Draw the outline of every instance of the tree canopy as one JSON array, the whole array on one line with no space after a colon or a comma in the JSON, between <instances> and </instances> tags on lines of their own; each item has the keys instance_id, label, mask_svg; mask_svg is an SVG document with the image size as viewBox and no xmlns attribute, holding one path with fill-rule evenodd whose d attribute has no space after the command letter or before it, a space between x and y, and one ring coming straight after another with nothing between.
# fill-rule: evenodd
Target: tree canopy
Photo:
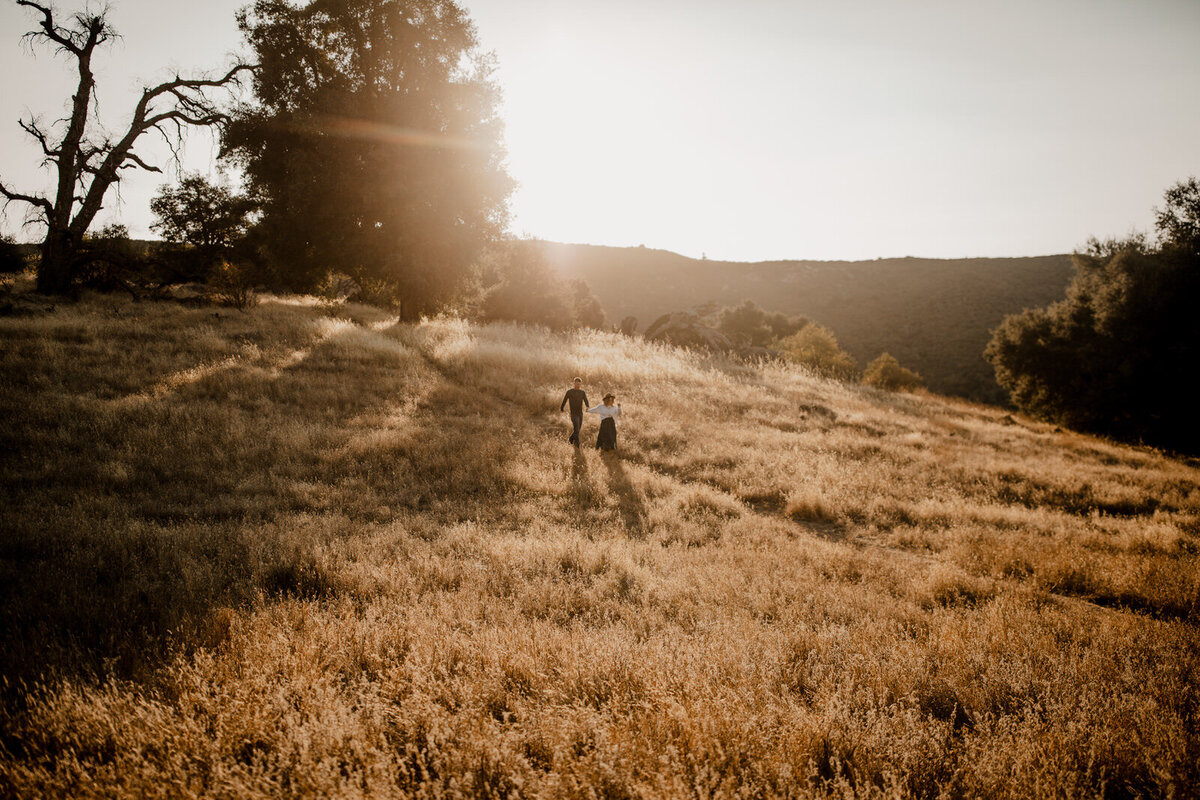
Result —
<instances>
[{"instance_id":1,"label":"tree canopy","mask_svg":"<svg viewBox=\"0 0 1200 800\"><path fill-rule=\"evenodd\" d=\"M250 224L250 216L254 209L252 201L226 187L210 182L202 174L185 174L177 185L162 185L157 195L151 200L150 209L157 218L152 227L170 247L169 254L185 274L194 279L204 279L218 263L233 258L235 247L246 237Z\"/></svg>"},{"instance_id":2,"label":"tree canopy","mask_svg":"<svg viewBox=\"0 0 1200 800\"><path fill-rule=\"evenodd\" d=\"M452 296L483 246L500 234L507 220L507 198L513 185L503 165L502 130L490 57L479 51L476 30L461 7L450 0L315 0L298 7L282 0L258 0L239 14L239 24L259 64L253 80L256 103L242 107L225 140L226 155L244 167L250 191L262 204L261 236L276 269L295 289L311 289L330 269L389 286L405 315L435 308Z\"/></svg>"},{"instance_id":3,"label":"tree canopy","mask_svg":"<svg viewBox=\"0 0 1200 800\"><path fill-rule=\"evenodd\" d=\"M1200 426L1195 423L1195 398L1184 388L1184 377L1200 356L1200 315L1196 311L1200 290L1200 186L1193 178L1166 191L1166 207L1158 212L1156 241L1139 234L1117 241L1090 241L1087 248L1074 256L1075 273L1063 301L1006 318L994 332L985 354L994 367L998 382L1009 391L1013 403L1027 412L1078 429L1193 452L1200 452Z\"/></svg>"}]
</instances>

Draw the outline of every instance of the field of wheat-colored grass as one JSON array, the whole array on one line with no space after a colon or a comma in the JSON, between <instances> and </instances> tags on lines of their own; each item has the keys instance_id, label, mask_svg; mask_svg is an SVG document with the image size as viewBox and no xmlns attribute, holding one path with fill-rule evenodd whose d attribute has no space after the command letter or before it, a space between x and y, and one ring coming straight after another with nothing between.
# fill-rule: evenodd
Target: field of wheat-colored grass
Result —
<instances>
[{"instance_id":1,"label":"field of wheat-colored grass","mask_svg":"<svg viewBox=\"0 0 1200 800\"><path fill-rule=\"evenodd\" d=\"M743 365L601 332L566 334L441 318L406 325L373 308L271 296L248 312L95 296L56 310L0 319L0 797L149 797L1191 797L1200 783L1200 469L1158 453L1065 432L990 407L827 382L781 364ZM561 395L577 373L594 401L611 389L624 407L617 457L569 447Z\"/></svg>"}]
</instances>

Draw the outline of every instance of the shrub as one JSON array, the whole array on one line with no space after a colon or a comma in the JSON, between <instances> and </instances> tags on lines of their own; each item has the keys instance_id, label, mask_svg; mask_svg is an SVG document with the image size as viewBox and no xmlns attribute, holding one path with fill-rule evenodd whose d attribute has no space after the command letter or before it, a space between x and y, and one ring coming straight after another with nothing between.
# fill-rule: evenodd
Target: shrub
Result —
<instances>
[{"instance_id":1,"label":"shrub","mask_svg":"<svg viewBox=\"0 0 1200 800\"><path fill-rule=\"evenodd\" d=\"M214 297L220 303L232 306L240 310L245 310L257 304L257 296L254 286L253 271L249 265L242 262L226 262L219 263L214 270L209 283Z\"/></svg>"},{"instance_id":2,"label":"shrub","mask_svg":"<svg viewBox=\"0 0 1200 800\"><path fill-rule=\"evenodd\" d=\"M156 261L148 255L144 247L131 240L127 229L123 224L109 224L97 232L87 234L77 252L78 272L82 285L103 291L125 290L136 293L133 287L160 283Z\"/></svg>"},{"instance_id":3,"label":"shrub","mask_svg":"<svg viewBox=\"0 0 1200 800\"><path fill-rule=\"evenodd\" d=\"M22 272L26 269L27 263L19 245L8 236L0 236L0 274L13 274Z\"/></svg>"},{"instance_id":4,"label":"shrub","mask_svg":"<svg viewBox=\"0 0 1200 800\"><path fill-rule=\"evenodd\" d=\"M356 298L362 290L359 284L350 276L340 272L330 271L323 277L314 290L315 295L328 303L333 304L343 303L352 298Z\"/></svg>"},{"instance_id":5,"label":"shrub","mask_svg":"<svg viewBox=\"0 0 1200 800\"><path fill-rule=\"evenodd\" d=\"M392 281L378 278L364 277L357 281L357 290L348 299L361 303L387 309L402 309L398 286Z\"/></svg>"},{"instance_id":6,"label":"shrub","mask_svg":"<svg viewBox=\"0 0 1200 800\"><path fill-rule=\"evenodd\" d=\"M901 366L896 358L885 352L868 364L863 373L862 380L864 384L889 391L910 391L924 386L923 380L919 374Z\"/></svg>"},{"instance_id":7,"label":"shrub","mask_svg":"<svg viewBox=\"0 0 1200 800\"><path fill-rule=\"evenodd\" d=\"M745 300L736 307L726 307L720 310L717 328L736 343L747 346L767 347L777 339L795 334L807 324L805 317L792 317L779 312L767 312L750 300Z\"/></svg>"},{"instance_id":8,"label":"shrub","mask_svg":"<svg viewBox=\"0 0 1200 800\"><path fill-rule=\"evenodd\" d=\"M858 374L857 364L851 356L840 348L833 333L827 328L816 323L808 323L796 333L779 341L776 346L791 360L804 365L821 376L841 380L853 380Z\"/></svg>"}]
</instances>

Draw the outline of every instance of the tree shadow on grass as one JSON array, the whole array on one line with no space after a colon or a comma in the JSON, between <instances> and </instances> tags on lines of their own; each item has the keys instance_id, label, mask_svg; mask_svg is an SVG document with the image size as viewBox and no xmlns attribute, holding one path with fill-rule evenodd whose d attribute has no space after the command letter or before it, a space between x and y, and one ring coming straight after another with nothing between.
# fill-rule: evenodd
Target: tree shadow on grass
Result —
<instances>
[{"instance_id":1,"label":"tree shadow on grass","mask_svg":"<svg viewBox=\"0 0 1200 800\"><path fill-rule=\"evenodd\" d=\"M333 567L314 558L315 547L358 535L368 526L415 513L446 520L495 506L505 491L505 444L478 436L485 422L475 392L452 383L357 326L310 344L303 359L231 365L135 403L111 403L86 391L112 363L94 353L65 366L79 393L47 393L38 377L46 368L30 361L27 381L17 381L0 398L0 415L8 420L0 437L0 639L0 702L23 696L23 683L62 678L88 680L108 675L134 679L150 676L170 649L219 641L221 619L261 597L331 598L345 589Z\"/></svg>"},{"instance_id":2,"label":"tree shadow on grass","mask_svg":"<svg viewBox=\"0 0 1200 800\"><path fill-rule=\"evenodd\" d=\"M618 503L618 509L626 532L633 537L641 539L647 535L648 521L647 511L640 490L631 482L620 457L617 452L601 451L601 460L607 471L610 492L616 496Z\"/></svg>"},{"instance_id":3,"label":"tree shadow on grass","mask_svg":"<svg viewBox=\"0 0 1200 800\"><path fill-rule=\"evenodd\" d=\"M266 575L281 567L287 555L249 530L229 525L108 525L105 521L55 515L44 526L17 520L19 527L0 549L0 672L11 681L0 689L6 702L22 681L99 677L106 674L136 680L155 667L170 644L199 631L211 609L242 605L254 595L259 574Z\"/></svg>"},{"instance_id":4,"label":"tree shadow on grass","mask_svg":"<svg viewBox=\"0 0 1200 800\"><path fill-rule=\"evenodd\" d=\"M793 520L807 533L830 542L850 544L860 548L863 544L854 538L850 529L847 525L839 522L812 520Z\"/></svg>"}]
</instances>

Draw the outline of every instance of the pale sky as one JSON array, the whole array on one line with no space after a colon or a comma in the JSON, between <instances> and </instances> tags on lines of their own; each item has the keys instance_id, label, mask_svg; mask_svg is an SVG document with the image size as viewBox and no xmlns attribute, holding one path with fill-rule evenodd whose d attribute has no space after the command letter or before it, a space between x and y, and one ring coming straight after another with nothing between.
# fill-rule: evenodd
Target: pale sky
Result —
<instances>
[{"instance_id":1,"label":"pale sky","mask_svg":"<svg viewBox=\"0 0 1200 800\"><path fill-rule=\"evenodd\" d=\"M520 185L512 200L513 232L557 241L646 246L730 260L1009 256L1070 252L1092 235L1116 236L1152 226L1152 210L1169 184L1200 172L1200 6L1198 0L848 0L842 3L771 0L664 2L658 1L466 0L485 48L496 52L504 93L510 171ZM232 14L245 0L114 0L111 19L125 38L97 64L102 109L114 125L132 106L138 81L164 77L164 67L219 68L240 45ZM15 121L25 111L59 116L70 93L69 64L40 52L35 59L19 41L33 17L7 0L0 7L0 176L23 191L49 186ZM119 208L111 201L98 221L121 219L136 236L149 236L148 202L163 176L140 174L127 181ZM215 149L206 135L196 134L185 153L188 168L216 172ZM10 205L5 230L16 231L22 211ZM166 165L162 148L143 148Z\"/></svg>"}]
</instances>

